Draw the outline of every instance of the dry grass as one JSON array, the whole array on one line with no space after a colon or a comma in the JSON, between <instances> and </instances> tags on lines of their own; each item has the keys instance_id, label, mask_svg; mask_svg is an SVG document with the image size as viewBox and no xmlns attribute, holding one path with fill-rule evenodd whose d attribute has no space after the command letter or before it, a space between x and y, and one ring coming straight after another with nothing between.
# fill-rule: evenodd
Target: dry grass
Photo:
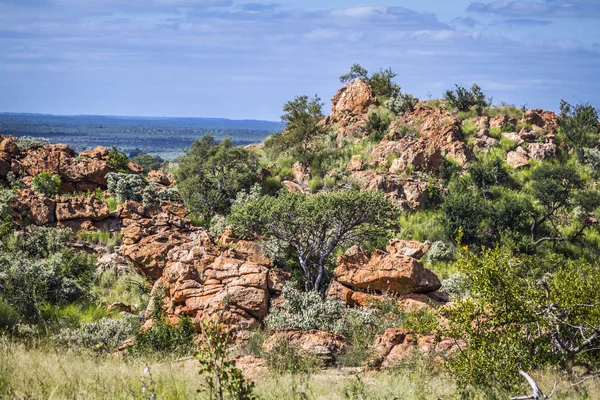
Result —
<instances>
[{"instance_id":1,"label":"dry grass","mask_svg":"<svg viewBox=\"0 0 600 400\"><path fill-rule=\"evenodd\" d=\"M199 364L193 359L176 362L161 360L146 361L140 360L124 360L117 356L101 357L88 354L67 353L50 349L27 349L22 345L14 345L0 342L0 398L18 399L149 399L155 392L158 399L206 399L205 395L197 391L202 388L202 377L197 374ZM350 370L327 370L308 376L274 375L267 373L255 378L256 392L261 399L325 399L329 400L344 399L364 400L377 399L412 399L459 398L457 387L444 375L430 373L425 367L420 369L419 365L386 373L374 373L358 374ZM563 399L600 399L600 383L589 382L578 391L573 390L567 383L550 374L538 375L540 387L549 391L555 379L560 381L556 398ZM489 398L482 394L474 394L468 398L481 399ZM151 374L143 372L147 364Z\"/></svg>"}]
</instances>

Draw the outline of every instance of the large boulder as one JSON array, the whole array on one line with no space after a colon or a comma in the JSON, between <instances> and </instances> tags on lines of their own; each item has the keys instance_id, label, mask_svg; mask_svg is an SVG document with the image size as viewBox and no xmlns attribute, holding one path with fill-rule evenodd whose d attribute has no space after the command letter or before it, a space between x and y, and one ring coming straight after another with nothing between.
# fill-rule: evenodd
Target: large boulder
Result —
<instances>
[{"instance_id":1,"label":"large boulder","mask_svg":"<svg viewBox=\"0 0 600 400\"><path fill-rule=\"evenodd\" d=\"M56 209L56 202L42 194L33 191L29 189L24 189L20 190L17 190L18 199L14 207L18 215L22 218L30 218L33 223L40 226L50 224L56 222L56 217L55 213Z\"/></svg>"},{"instance_id":2,"label":"large boulder","mask_svg":"<svg viewBox=\"0 0 600 400\"><path fill-rule=\"evenodd\" d=\"M359 78L349 82L333 96L331 114L326 120L326 124L330 126L336 125L339 130L338 139L350 136L354 136L364 129L366 123L368 110L370 106L376 104L377 101L370 86L363 80L363 79Z\"/></svg>"},{"instance_id":3,"label":"large boulder","mask_svg":"<svg viewBox=\"0 0 600 400\"><path fill-rule=\"evenodd\" d=\"M336 355L343 351L345 347L345 336L330 332L314 330L308 331L286 329L276 331L266 339L263 346L264 350L269 351L280 341L284 341L318 358L326 365L331 365L335 361Z\"/></svg>"},{"instance_id":4,"label":"large boulder","mask_svg":"<svg viewBox=\"0 0 600 400\"><path fill-rule=\"evenodd\" d=\"M82 219L88 219L94 221L99 221L105 219L110 216L110 211L107 203L93 196L87 197L58 197L56 204L56 218L58 221L62 221Z\"/></svg>"},{"instance_id":5,"label":"large boulder","mask_svg":"<svg viewBox=\"0 0 600 400\"><path fill-rule=\"evenodd\" d=\"M441 283L434 273L424 268L423 264L415 258L405 256L399 253L392 254L379 250L372 252L365 251L352 255L341 255L337 260L337 266L333 273L337 282L353 289L365 292L388 293L402 295L410 293L427 293L436 291L441 287Z\"/></svg>"},{"instance_id":6,"label":"large boulder","mask_svg":"<svg viewBox=\"0 0 600 400\"><path fill-rule=\"evenodd\" d=\"M383 173L370 170L368 171L353 171L350 175L358 184L360 189L375 192L382 192L388 199L402 208L408 210L422 209L426 207L429 199L428 182L423 180L402 177L398 175L390 173Z\"/></svg>"}]
</instances>

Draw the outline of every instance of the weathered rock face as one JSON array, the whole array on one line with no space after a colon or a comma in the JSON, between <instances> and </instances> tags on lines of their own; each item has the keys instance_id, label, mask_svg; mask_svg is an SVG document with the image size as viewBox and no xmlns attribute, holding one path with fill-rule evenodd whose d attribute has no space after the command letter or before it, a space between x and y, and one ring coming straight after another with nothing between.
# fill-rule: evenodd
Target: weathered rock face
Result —
<instances>
[{"instance_id":1,"label":"weathered rock face","mask_svg":"<svg viewBox=\"0 0 600 400\"><path fill-rule=\"evenodd\" d=\"M428 182L410 178L404 178L394 174L388 173L381 173L372 170L370 171L358 171L352 172L350 176L358 183L361 190L376 191L382 192L389 199L394 203L407 210L422 209L426 207L429 199L428 186Z\"/></svg>"},{"instance_id":2,"label":"weathered rock face","mask_svg":"<svg viewBox=\"0 0 600 400\"><path fill-rule=\"evenodd\" d=\"M462 165L474 159L474 155L467 145L462 141L461 125L459 120L445 111L445 109L433 108L420 103L416 107L414 111L393 122L390 128L390 132L386 138L373 149L369 162L371 166L383 166L387 164L390 157L396 157L390 168L391 173L397 174L409 170L428 172L438 172L441 166L443 157L453 158ZM415 133L405 137L399 136L403 125L409 126Z\"/></svg>"},{"instance_id":3,"label":"weathered rock face","mask_svg":"<svg viewBox=\"0 0 600 400\"><path fill-rule=\"evenodd\" d=\"M334 277L327 291L327 295L338 298L350 306L369 306L378 302L391 299L395 301L404 309L414 311L439 305L445 304L449 299L441 293L436 291L442 286L436 275L424 268L418 258L422 257L430 247L430 242L405 241L397 239L392 239L387 246L388 252L378 250L373 252L364 251L352 248L337 259L337 266L333 273Z\"/></svg>"},{"instance_id":4,"label":"weathered rock face","mask_svg":"<svg viewBox=\"0 0 600 400\"><path fill-rule=\"evenodd\" d=\"M205 229L191 227L185 216L187 211L182 207L166 203L160 208L148 209L135 202L126 202L121 214L124 224L122 254L132 262L137 272L154 280L154 293L165 289L164 307L169 316L189 315L198 323L203 319L219 316L236 331L245 331L258 326L267 314L271 295L280 292L283 278L270 273L271 262L260 250L259 244L227 237L227 246L218 246Z\"/></svg>"},{"instance_id":5,"label":"weathered rock face","mask_svg":"<svg viewBox=\"0 0 600 400\"><path fill-rule=\"evenodd\" d=\"M345 137L354 136L364 128L367 118L367 113L370 106L376 104L377 101L369 85L363 80L359 78L348 83L336 93L332 99L332 107L331 114L326 120L326 124L332 126L337 124L339 131L338 139Z\"/></svg>"},{"instance_id":6,"label":"weathered rock face","mask_svg":"<svg viewBox=\"0 0 600 400\"><path fill-rule=\"evenodd\" d=\"M520 147L515 151L508 152L506 161L508 165L514 168L518 169L528 165L529 160L526 153Z\"/></svg>"},{"instance_id":7,"label":"weathered rock face","mask_svg":"<svg viewBox=\"0 0 600 400\"><path fill-rule=\"evenodd\" d=\"M344 336L330 332L320 331L280 330L276 330L270 337L266 339L263 346L264 350L270 351L277 342L283 340L319 358L326 365L331 365L335 359L336 355L343 351L345 347L345 340Z\"/></svg>"},{"instance_id":8,"label":"weathered rock face","mask_svg":"<svg viewBox=\"0 0 600 400\"><path fill-rule=\"evenodd\" d=\"M358 290L382 293L389 292L401 295L411 293L424 293L433 292L441 287L439 279L430 271L424 268L422 264L417 259L399 254L392 254L380 251L362 252L352 256L341 255L338 259L336 268L333 273L337 281L344 285Z\"/></svg>"},{"instance_id":9,"label":"weathered rock face","mask_svg":"<svg viewBox=\"0 0 600 400\"><path fill-rule=\"evenodd\" d=\"M61 177L61 192L92 191L99 187L104 187L106 183L105 174L115 171L108 161L108 151L102 147L98 147L92 150L82 152L80 157L76 157L76 152L68 146L61 144L53 144L42 146L33 146L23 151L19 150L14 137L0 135L0 178L5 178L9 171L22 178L24 182L30 182L31 178L42 172L48 172Z\"/></svg>"},{"instance_id":10,"label":"weathered rock face","mask_svg":"<svg viewBox=\"0 0 600 400\"><path fill-rule=\"evenodd\" d=\"M374 347L376 355L374 359L370 363L372 367L379 368L387 368L392 367L413 356L417 352L434 356L438 361L442 361L450 356L458 350L458 345L454 340L446 339L436 340L435 335L418 335L412 334L403 329L397 328L392 328L386 330L383 334L377 337Z\"/></svg>"},{"instance_id":11,"label":"weathered rock face","mask_svg":"<svg viewBox=\"0 0 600 400\"><path fill-rule=\"evenodd\" d=\"M191 230L189 221L185 219L188 211L182 206L169 203L165 203L159 207L148 209L144 208L140 203L128 201L124 205L120 215L123 222L122 232L124 245L121 249L123 255L130 259L138 273L156 279L160 278L166 262L168 251L184 243L187 239L187 235Z\"/></svg>"},{"instance_id":12,"label":"weathered rock face","mask_svg":"<svg viewBox=\"0 0 600 400\"><path fill-rule=\"evenodd\" d=\"M57 221L61 221L81 219L88 219L94 221L99 221L107 218L110 214L109 208L107 203L92 196L88 197L75 197L71 198L67 197L59 197L56 202L56 217Z\"/></svg>"},{"instance_id":13,"label":"weathered rock face","mask_svg":"<svg viewBox=\"0 0 600 400\"><path fill-rule=\"evenodd\" d=\"M56 202L53 200L41 194L35 192L29 189L17 190L16 192L19 197L17 201L13 206L15 210L15 216L19 216L21 218L25 218L29 217L34 224L41 225L51 224L56 222Z\"/></svg>"},{"instance_id":14,"label":"weathered rock face","mask_svg":"<svg viewBox=\"0 0 600 400\"><path fill-rule=\"evenodd\" d=\"M155 170L148 172L148 179L151 181L163 186L168 187L172 185L172 180L168 175L161 171Z\"/></svg>"}]
</instances>

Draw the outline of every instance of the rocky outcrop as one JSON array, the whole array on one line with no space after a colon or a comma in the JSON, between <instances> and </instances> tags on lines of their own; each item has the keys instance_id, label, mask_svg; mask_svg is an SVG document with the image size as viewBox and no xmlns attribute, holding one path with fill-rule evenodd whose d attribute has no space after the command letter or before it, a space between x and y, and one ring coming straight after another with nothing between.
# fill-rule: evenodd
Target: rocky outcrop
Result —
<instances>
[{"instance_id":1,"label":"rocky outcrop","mask_svg":"<svg viewBox=\"0 0 600 400\"><path fill-rule=\"evenodd\" d=\"M185 315L191 316L198 325L203 318L218 317L236 332L243 332L259 326L268 312L271 296L280 293L284 278L270 273L271 262L260 250L260 244L236 239L230 236L222 240L228 244L219 246L206 230L192 227L185 218L186 212L183 207L167 203L160 207L148 209L135 202L126 202L121 213L124 222L122 254L131 261L137 272L154 280L153 293L164 293L163 306L170 318Z\"/></svg>"},{"instance_id":2,"label":"rocky outcrop","mask_svg":"<svg viewBox=\"0 0 600 400\"><path fill-rule=\"evenodd\" d=\"M61 177L61 192L65 193L77 191L92 191L99 187L104 187L106 183L105 174L115 171L108 160L108 150L102 147L82 152L78 157L74 150L64 144L52 144L41 146L34 146L23 150L19 149L15 137L0 135L0 178L5 178L9 171L22 178L24 182L28 182L33 177L42 172L47 172Z\"/></svg>"},{"instance_id":3,"label":"rocky outcrop","mask_svg":"<svg viewBox=\"0 0 600 400\"><path fill-rule=\"evenodd\" d=\"M455 159L459 164L464 165L474 159L474 155L467 145L463 142L460 122L455 116L451 115L443 108L435 108L419 103L413 112L395 120L390 127L388 136L373 149L369 162L371 166L387 166L390 158L394 159L388 171L396 174L407 171L439 172L444 157ZM406 134L406 126L412 133Z\"/></svg>"},{"instance_id":4,"label":"rocky outcrop","mask_svg":"<svg viewBox=\"0 0 600 400\"><path fill-rule=\"evenodd\" d=\"M527 155L524 150L519 146L516 151L510 151L507 155L506 161L509 166L513 168L518 169L528 165L529 159Z\"/></svg>"},{"instance_id":5,"label":"rocky outcrop","mask_svg":"<svg viewBox=\"0 0 600 400\"><path fill-rule=\"evenodd\" d=\"M263 349L268 352L280 341L284 341L296 347L302 351L306 352L320 359L324 365L332 365L335 360L336 355L342 352L345 347L345 336L329 332L313 330L309 331L293 330L289 330L278 330L266 339L263 345Z\"/></svg>"},{"instance_id":6,"label":"rocky outcrop","mask_svg":"<svg viewBox=\"0 0 600 400\"><path fill-rule=\"evenodd\" d=\"M409 178L404 178L392 173L382 173L372 170L368 171L354 171L349 176L357 182L361 190L376 191L381 192L394 203L406 210L422 209L426 207L429 199L428 182L417 179Z\"/></svg>"},{"instance_id":7,"label":"rocky outcrop","mask_svg":"<svg viewBox=\"0 0 600 400\"><path fill-rule=\"evenodd\" d=\"M459 349L459 345L454 340L446 338L437 339L435 335L419 335L411 333L399 328L390 328L376 338L374 348L376 356L370 363L373 368L386 368L393 367L411 358L417 352L432 356L440 362L446 359Z\"/></svg>"},{"instance_id":8,"label":"rocky outcrop","mask_svg":"<svg viewBox=\"0 0 600 400\"><path fill-rule=\"evenodd\" d=\"M423 256L430 246L429 242L423 243L393 239L387 246L387 252L379 250L371 252L352 249L339 257L336 262L336 267L333 272L334 277L327 291L327 295L336 297L343 301L350 306L369 306L379 301L393 299L405 309L414 310L447 303L448 298L438 292L441 286L440 281L434 273L426 269L418 259Z\"/></svg>"},{"instance_id":9,"label":"rocky outcrop","mask_svg":"<svg viewBox=\"0 0 600 400\"><path fill-rule=\"evenodd\" d=\"M377 101L370 86L363 80L363 79L359 78L348 83L336 93L332 99L332 104L331 115L326 118L325 124L329 126L338 126L338 140L345 137L352 137L363 131L366 124L368 110L371 105L375 105Z\"/></svg>"},{"instance_id":10,"label":"rocky outcrop","mask_svg":"<svg viewBox=\"0 0 600 400\"><path fill-rule=\"evenodd\" d=\"M108 204L104 201L98 199L94 196L88 197L59 197L56 201L56 221L62 221L82 219L96 221L100 221L106 219L110 214Z\"/></svg>"},{"instance_id":11,"label":"rocky outcrop","mask_svg":"<svg viewBox=\"0 0 600 400\"><path fill-rule=\"evenodd\" d=\"M13 216L23 219L30 218L35 225L46 225L56 222L56 202L40 193L37 193L29 189L16 190L18 197L17 202L13 205L14 211Z\"/></svg>"},{"instance_id":12,"label":"rocky outcrop","mask_svg":"<svg viewBox=\"0 0 600 400\"><path fill-rule=\"evenodd\" d=\"M148 180L157 184L161 185L165 187L170 187L173 183L172 178L163 172L157 170L153 170L148 173Z\"/></svg>"}]
</instances>

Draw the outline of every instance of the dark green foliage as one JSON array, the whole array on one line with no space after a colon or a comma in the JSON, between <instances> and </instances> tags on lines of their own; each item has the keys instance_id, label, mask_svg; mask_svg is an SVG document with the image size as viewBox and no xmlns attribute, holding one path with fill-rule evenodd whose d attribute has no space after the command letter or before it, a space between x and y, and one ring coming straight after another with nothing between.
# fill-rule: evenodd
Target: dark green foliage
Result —
<instances>
[{"instance_id":1,"label":"dark green foliage","mask_svg":"<svg viewBox=\"0 0 600 400\"><path fill-rule=\"evenodd\" d=\"M490 105L486 99L481 89L477 84L473 84L470 90L456 85L456 91L448 90L445 94L445 99L460 112L465 112L470 111L472 107L477 106L480 110Z\"/></svg>"},{"instance_id":2,"label":"dark green foliage","mask_svg":"<svg viewBox=\"0 0 600 400\"><path fill-rule=\"evenodd\" d=\"M473 296L457 301L443 312L449 323L442 333L458 340L461 347L450 364L450 369L457 379L460 387L475 386L482 388L498 386L508 390L519 385L518 371L557 366L573 374L578 371L595 370L600 366L599 338L593 337L593 332L600 332L600 280L591 278L600 272L599 265L576 261L524 256L514 256L510 251L499 249L485 250L482 254L464 253L457 265ZM578 370L579 365L586 365L586 369ZM593 338L588 343L584 338Z\"/></svg>"},{"instance_id":3,"label":"dark green foliage","mask_svg":"<svg viewBox=\"0 0 600 400\"><path fill-rule=\"evenodd\" d=\"M323 104L320 98L316 94L313 98L303 95L297 97L293 100L286 103L283 107L284 114L281 118L286 125L286 130L281 134L275 138L265 143L265 147L272 147L277 152L287 151L294 155L294 158L302 162L307 162L310 155L309 147L313 139L324 133L324 128L320 123L323 117L322 108Z\"/></svg>"},{"instance_id":4,"label":"dark green foliage","mask_svg":"<svg viewBox=\"0 0 600 400\"><path fill-rule=\"evenodd\" d=\"M364 80L368 79L368 71L362 67L357 63L356 63L352 65L352 66L349 73L340 76L340 82L344 83L355 80L355 79L360 78Z\"/></svg>"},{"instance_id":5,"label":"dark green foliage","mask_svg":"<svg viewBox=\"0 0 600 400\"><path fill-rule=\"evenodd\" d=\"M159 170L165 161L158 155L144 154L139 154L131 160L138 165L144 168L144 171L147 172L154 170Z\"/></svg>"},{"instance_id":6,"label":"dark green foliage","mask_svg":"<svg viewBox=\"0 0 600 400\"><path fill-rule=\"evenodd\" d=\"M508 171L503 162L500 158L494 158L490 159L471 163L468 168L468 171L472 180L475 185L485 196L489 191L492 186L508 183L509 179Z\"/></svg>"},{"instance_id":7,"label":"dark green foliage","mask_svg":"<svg viewBox=\"0 0 600 400\"><path fill-rule=\"evenodd\" d=\"M385 122L378 112L373 112L369 114L366 124L366 130L369 137L372 141L377 143L381 141L385 135L390 122Z\"/></svg>"},{"instance_id":8,"label":"dark green foliage","mask_svg":"<svg viewBox=\"0 0 600 400\"><path fill-rule=\"evenodd\" d=\"M43 194L49 197L54 197L58 194L60 189L61 182L61 178L48 172L42 172L33 178L31 187L35 191Z\"/></svg>"},{"instance_id":9,"label":"dark green foliage","mask_svg":"<svg viewBox=\"0 0 600 400\"><path fill-rule=\"evenodd\" d=\"M471 189L465 185L456 183L449 188L449 193L446 197L441 207L444 216L442 220L446 234L449 238L456 238L462 229L463 239L465 243L472 243L480 241L480 228L486 216L486 209L484 200L480 193Z\"/></svg>"},{"instance_id":10,"label":"dark green foliage","mask_svg":"<svg viewBox=\"0 0 600 400\"><path fill-rule=\"evenodd\" d=\"M444 182L447 185L453 178L459 174L462 168L458 162L452 159L444 157L441 164L440 169L440 177Z\"/></svg>"},{"instance_id":11,"label":"dark green foliage","mask_svg":"<svg viewBox=\"0 0 600 400\"><path fill-rule=\"evenodd\" d=\"M335 250L357 242L366 243L387 234L386 230L396 218L396 211L392 204L380 193L348 191L308 196L292 193L284 193L276 197L263 197L233 209L228 222L240 233L250 234L254 233L283 240L296 249L300 265L305 275L305 283L307 290L320 290L325 283L326 273L325 266Z\"/></svg>"},{"instance_id":12,"label":"dark green foliage","mask_svg":"<svg viewBox=\"0 0 600 400\"><path fill-rule=\"evenodd\" d=\"M368 78L367 82L371 87L376 97L381 101L394 97L400 94L400 86L393 82L393 79L398 75L393 72L391 68L386 69L381 69Z\"/></svg>"},{"instance_id":13,"label":"dark green foliage","mask_svg":"<svg viewBox=\"0 0 600 400\"><path fill-rule=\"evenodd\" d=\"M138 330L135 336L135 345L131 348L132 354L146 355L157 354L167 355L175 357L193 354L194 346L195 329L191 318L187 317L180 317L177 325L173 326L163 317L154 320L151 328L144 330Z\"/></svg>"},{"instance_id":14,"label":"dark green foliage","mask_svg":"<svg viewBox=\"0 0 600 400\"><path fill-rule=\"evenodd\" d=\"M120 151L113 145L109 151L109 156L108 160L109 162L117 172L126 173L128 170L128 166L129 160L125 152Z\"/></svg>"},{"instance_id":15,"label":"dark green foliage","mask_svg":"<svg viewBox=\"0 0 600 400\"><path fill-rule=\"evenodd\" d=\"M257 161L256 156L245 148L233 145L230 138L217 142L214 136L208 135L195 141L180 161L175 175L180 193L190 211L202 215L205 220L209 220L215 214L227 215L233 200L238 192L248 190L257 180Z\"/></svg>"},{"instance_id":16,"label":"dark green foliage","mask_svg":"<svg viewBox=\"0 0 600 400\"><path fill-rule=\"evenodd\" d=\"M72 234L52 228L39 228L30 235L10 240L7 253L0 253L0 294L9 305L19 314L20 318L29 321L36 321L42 318L41 308L46 305L64 305L79 301L84 301L90 297L91 288L95 280L95 257L89 255L76 253L66 248L67 238Z\"/></svg>"},{"instance_id":17,"label":"dark green foliage","mask_svg":"<svg viewBox=\"0 0 600 400\"><path fill-rule=\"evenodd\" d=\"M119 201L123 202L128 200L135 201L141 201L144 189L148 186L147 180L141 175L125 173L110 173L106 175L107 181L107 186L108 190L114 193Z\"/></svg>"},{"instance_id":18,"label":"dark green foliage","mask_svg":"<svg viewBox=\"0 0 600 400\"><path fill-rule=\"evenodd\" d=\"M583 150L587 148L594 148L598 146L600 137L599 116L599 111L589 104L579 104L574 106L561 99L560 108L560 136L566 143L574 148L581 162L584 158L584 154Z\"/></svg>"}]
</instances>

